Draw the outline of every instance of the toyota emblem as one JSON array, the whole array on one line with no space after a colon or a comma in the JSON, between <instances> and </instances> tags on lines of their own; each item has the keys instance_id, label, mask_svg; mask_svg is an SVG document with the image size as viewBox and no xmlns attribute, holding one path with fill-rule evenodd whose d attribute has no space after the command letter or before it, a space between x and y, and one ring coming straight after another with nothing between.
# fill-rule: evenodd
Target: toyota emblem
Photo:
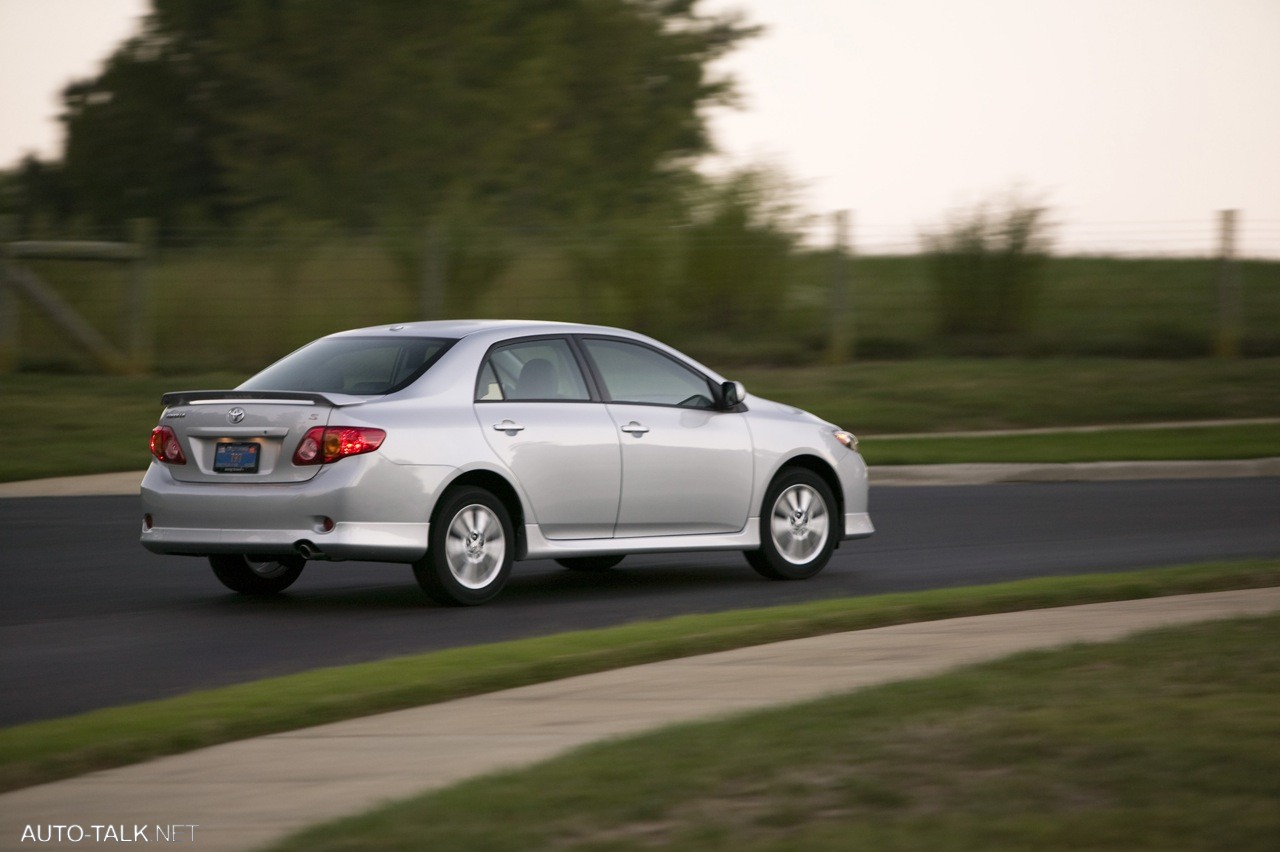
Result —
<instances>
[{"instance_id":1,"label":"toyota emblem","mask_svg":"<svg viewBox=\"0 0 1280 852\"><path fill-rule=\"evenodd\" d=\"M232 407L227 413L226 417L229 423L235 424L241 422L244 418L246 414L243 408L237 407Z\"/></svg>"}]
</instances>

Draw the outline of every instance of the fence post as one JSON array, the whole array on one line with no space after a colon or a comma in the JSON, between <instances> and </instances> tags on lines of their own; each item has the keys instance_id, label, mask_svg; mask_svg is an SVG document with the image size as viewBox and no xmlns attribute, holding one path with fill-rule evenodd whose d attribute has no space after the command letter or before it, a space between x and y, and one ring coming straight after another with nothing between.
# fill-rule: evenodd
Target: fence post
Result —
<instances>
[{"instance_id":1,"label":"fence post","mask_svg":"<svg viewBox=\"0 0 1280 852\"><path fill-rule=\"evenodd\" d=\"M1219 219L1219 248L1216 275L1217 307L1217 326L1215 354L1220 358L1238 358L1241 351L1241 300L1238 273L1234 262L1237 219L1237 210L1222 210Z\"/></svg>"},{"instance_id":2,"label":"fence post","mask_svg":"<svg viewBox=\"0 0 1280 852\"><path fill-rule=\"evenodd\" d=\"M834 365L844 364L851 360L854 349L854 337L849 274L850 218L849 211L841 210L833 215L834 233L834 256L829 297L829 320L827 361Z\"/></svg>"},{"instance_id":3,"label":"fence post","mask_svg":"<svg viewBox=\"0 0 1280 852\"><path fill-rule=\"evenodd\" d=\"M145 373L150 370L154 343L154 316L150 296L150 267L154 250L156 226L152 219L135 219L130 222L130 233L137 255L130 265L130 286L127 302L124 333L124 340L132 372Z\"/></svg>"},{"instance_id":4,"label":"fence post","mask_svg":"<svg viewBox=\"0 0 1280 852\"><path fill-rule=\"evenodd\" d=\"M0 374L15 372L18 368L20 332L18 295L11 286L9 279L9 242L13 239L15 231L13 218L9 216L0 217Z\"/></svg>"}]
</instances>

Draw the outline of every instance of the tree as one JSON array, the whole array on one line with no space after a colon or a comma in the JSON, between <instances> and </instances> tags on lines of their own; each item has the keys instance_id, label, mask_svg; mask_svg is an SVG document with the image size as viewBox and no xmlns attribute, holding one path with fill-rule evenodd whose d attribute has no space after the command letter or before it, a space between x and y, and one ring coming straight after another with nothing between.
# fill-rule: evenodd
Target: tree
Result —
<instances>
[{"instance_id":1,"label":"tree","mask_svg":"<svg viewBox=\"0 0 1280 852\"><path fill-rule=\"evenodd\" d=\"M221 127L208 101L206 83L175 46L158 33L150 30L122 45L109 60L103 73L94 79L74 82L63 91L66 138L64 180L77 212L101 224L115 225L131 217L151 216L170 224L191 217L201 220L224 218L227 211L226 196L212 146Z\"/></svg>"},{"instance_id":2,"label":"tree","mask_svg":"<svg viewBox=\"0 0 1280 852\"><path fill-rule=\"evenodd\" d=\"M63 221L71 217L71 206L64 171L59 164L43 161L33 155L28 155L11 171L0 172L0 214L13 217L17 235L34 236L43 224Z\"/></svg>"},{"instance_id":3,"label":"tree","mask_svg":"<svg viewBox=\"0 0 1280 852\"><path fill-rule=\"evenodd\" d=\"M73 189L95 216L175 215L175 207L192 206L220 215L275 207L305 218L364 225L432 218L460 206L504 222L587 221L628 213L669 196L692 160L710 148L701 108L731 96L730 83L710 78L706 65L755 31L735 16L704 17L695 11L696 0L488 0L474 3L379 0L354 5L345 0L157 0L142 35L120 48L101 77L67 89L67 169Z\"/></svg>"}]
</instances>

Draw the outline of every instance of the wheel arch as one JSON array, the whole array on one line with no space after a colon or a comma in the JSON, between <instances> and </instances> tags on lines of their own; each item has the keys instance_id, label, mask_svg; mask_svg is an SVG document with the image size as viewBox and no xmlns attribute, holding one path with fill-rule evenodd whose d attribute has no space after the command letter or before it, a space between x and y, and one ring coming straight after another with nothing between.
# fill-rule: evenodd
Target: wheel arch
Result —
<instances>
[{"instance_id":1,"label":"wheel arch","mask_svg":"<svg viewBox=\"0 0 1280 852\"><path fill-rule=\"evenodd\" d=\"M523 559L527 552L527 542L525 532L525 515L523 505L519 495L514 486L502 475L493 471L484 469L475 469L461 474L447 483L441 492L441 496L455 488L471 486L478 487L490 492L502 502L510 518L516 540L515 560ZM438 499L432 513L431 523L435 525L442 500Z\"/></svg>"},{"instance_id":2,"label":"wheel arch","mask_svg":"<svg viewBox=\"0 0 1280 852\"><path fill-rule=\"evenodd\" d=\"M840 529L842 529L845 509L843 488L834 469L826 460L814 455L804 454L786 459L771 476L765 489L765 496L777 479L791 469L802 469L810 471L821 478L829 489L836 503L835 514L840 520ZM842 536L837 535L837 548ZM761 513L766 512L766 508L762 506Z\"/></svg>"}]
</instances>

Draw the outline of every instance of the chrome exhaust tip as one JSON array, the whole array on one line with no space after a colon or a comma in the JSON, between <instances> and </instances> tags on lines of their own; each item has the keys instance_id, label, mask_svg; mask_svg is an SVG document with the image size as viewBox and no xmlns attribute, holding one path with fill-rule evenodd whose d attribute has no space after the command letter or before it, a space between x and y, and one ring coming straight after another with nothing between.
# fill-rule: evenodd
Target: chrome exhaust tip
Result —
<instances>
[{"instance_id":1,"label":"chrome exhaust tip","mask_svg":"<svg viewBox=\"0 0 1280 852\"><path fill-rule=\"evenodd\" d=\"M299 555L308 560L322 560L326 559L325 553L309 541L300 541L295 544L295 548Z\"/></svg>"}]
</instances>

